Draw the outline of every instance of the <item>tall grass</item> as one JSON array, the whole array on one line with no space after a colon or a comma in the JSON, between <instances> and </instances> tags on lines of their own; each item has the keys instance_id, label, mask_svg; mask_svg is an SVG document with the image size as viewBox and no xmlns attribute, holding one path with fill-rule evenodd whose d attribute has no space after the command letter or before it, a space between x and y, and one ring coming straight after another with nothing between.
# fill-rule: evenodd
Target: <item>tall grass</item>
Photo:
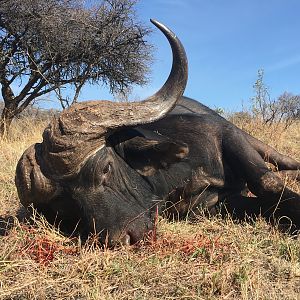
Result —
<instances>
[{"instance_id":1,"label":"tall grass","mask_svg":"<svg viewBox=\"0 0 300 300\"><path fill-rule=\"evenodd\" d=\"M79 239L72 239L63 235L41 218L34 217L32 223L20 222L14 218L20 208L14 183L14 175L16 163L27 146L41 140L41 133L47 122L35 122L29 119L16 122L8 139L0 142L0 215L1 227L9 226L5 220L9 219L15 222L0 239L0 299L226 299L300 299L300 239L280 233L277 229L260 220L253 224L245 223L237 224L230 219L224 220L217 218L208 219L202 216L197 223L181 222L170 222L160 219L158 223L158 237L156 241L149 241L136 246L112 250L100 248L92 237L84 246ZM267 127L253 120L244 124L239 120L239 125L252 134L275 147L282 152L300 160L300 124L295 124L285 131L280 127ZM300 192L299 184L290 182L293 189Z\"/></svg>"}]
</instances>

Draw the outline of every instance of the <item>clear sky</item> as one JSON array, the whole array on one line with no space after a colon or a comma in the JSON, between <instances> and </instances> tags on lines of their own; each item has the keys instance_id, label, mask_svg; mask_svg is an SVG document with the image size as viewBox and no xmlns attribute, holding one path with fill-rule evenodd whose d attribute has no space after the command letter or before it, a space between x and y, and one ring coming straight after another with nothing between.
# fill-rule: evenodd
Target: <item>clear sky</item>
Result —
<instances>
[{"instance_id":1,"label":"clear sky","mask_svg":"<svg viewBox=\"0 0 300 300\"><path fill-rule=\"evenodd\" d=\"M140 0L137 6L137 14L142 21L151 26L149 19L154 18L171 28L181 40L186 50L189 62L189 79L185 94L212 107L221 107L232 111L241 109L243 101L245 105L253 95L253 85L257 77L257 71L262 67L265 71L265 82L270 90L271 96L275 98L285 91L300 95L300 0ZM155 47L154 63L151 67L150 83L142 88L134 88L133 97L143 98L150 95L160 87L166 79L171 67L171 53L167 41L160 32L153 27L153 33L148 39ZM113 99L102 87L86 87L81 94L80 99Z\"/></svg>"}]
</instances>

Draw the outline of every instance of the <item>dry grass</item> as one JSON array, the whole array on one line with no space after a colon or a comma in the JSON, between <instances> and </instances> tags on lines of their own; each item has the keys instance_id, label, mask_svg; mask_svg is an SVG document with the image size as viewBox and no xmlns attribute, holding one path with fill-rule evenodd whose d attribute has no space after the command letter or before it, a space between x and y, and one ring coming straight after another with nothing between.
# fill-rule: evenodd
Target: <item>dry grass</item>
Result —
<instances>
[{"instance_id":1,"label":"dry grass","mask_svg":"<svg viewBox=\"0 0 300 300\"><path fill-rule=\"evenodd\" d=\"M111 250L99 248L92 237L83 247L79 239L70 239L62 235L42 219L36 218L32 224L24 224L14 219L14 224L6 235L0 237L0 299L223 299L300 299L300 239L282 234L261 220L252 225L248 224L236 224L230 220L210 219L202 218L198 223L180 222L169 223L160 218L158 225L158 236L156 241L149 241L134 247ZM41 131L45 124L28 122L23 120L23 124L15 124L11 137L5 141L0 141L0 200L1 204L0 217L15 216L19 206L14 183L14 172L16 163L24 149L32 143L41 140ZM296 124L286 131L279 128L268 128L254 122L240 125L246 130L285 153L300 160L300 124ZM299 185L291 182L292 187L300 193Z\"/></svg>"}]
</instances>

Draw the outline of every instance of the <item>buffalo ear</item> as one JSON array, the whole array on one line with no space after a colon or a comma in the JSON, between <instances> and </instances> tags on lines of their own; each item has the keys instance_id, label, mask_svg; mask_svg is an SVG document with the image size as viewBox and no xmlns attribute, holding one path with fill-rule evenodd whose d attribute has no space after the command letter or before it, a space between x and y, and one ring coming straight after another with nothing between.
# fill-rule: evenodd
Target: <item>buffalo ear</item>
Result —
<instances>
[{"instance_id":1,"label":"buffalo ear","mask_svg":"<svg viewBox=\"0 0 300 300\"><path fill-rule=\"evenodd\" d=\"M143 176L150 176L154 175L157 170L162 169L167 169L170 165L180 161L187 157L189 150L187 144L181 142L175 141L165 138L160 138L159 140L149 139L139 136L133 138L124 142L124 158L128 164Z\"/></svg>"}]
</instances>

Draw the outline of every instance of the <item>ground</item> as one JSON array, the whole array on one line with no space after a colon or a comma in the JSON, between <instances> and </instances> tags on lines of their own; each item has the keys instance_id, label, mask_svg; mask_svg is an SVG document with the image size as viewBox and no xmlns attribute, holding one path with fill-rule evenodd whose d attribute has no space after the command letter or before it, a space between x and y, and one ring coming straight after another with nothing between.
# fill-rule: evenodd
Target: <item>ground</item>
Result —
<instances>
[{"instance_id":1,"label":"ground","mask_svg":"<svg viewBox=\"0 0 300 300\"><path fill-rule=\"evenodd\" d=\"M224 220L217 218L208 219L202 216L196 223L182 222L168 222L162 218L157 220L157 237L135 246L121 248L113 250L100 248L92 236L84 246L78 238L71 239L61 234L41 218L35 217L31 224L18 221L15 217L20 207L14 183L14 174L17 161L24 150L31 144L41 140L41 133L47 121L23 119L14 124L9 138L0 142L0 220L2 228L9 227L6 231L2 229L0 239L0 299L143 299L300 299L300 238L282 233L262 220L237 224L230 219ZM242 128L286 154L296 159L300 160L300 123L296 123L285 131L280 124L269 127L254 120L245 122L236 120ZM300 186L295 182L289 180L289 186L300 193Z\"/></svg>"}]
</instances>

